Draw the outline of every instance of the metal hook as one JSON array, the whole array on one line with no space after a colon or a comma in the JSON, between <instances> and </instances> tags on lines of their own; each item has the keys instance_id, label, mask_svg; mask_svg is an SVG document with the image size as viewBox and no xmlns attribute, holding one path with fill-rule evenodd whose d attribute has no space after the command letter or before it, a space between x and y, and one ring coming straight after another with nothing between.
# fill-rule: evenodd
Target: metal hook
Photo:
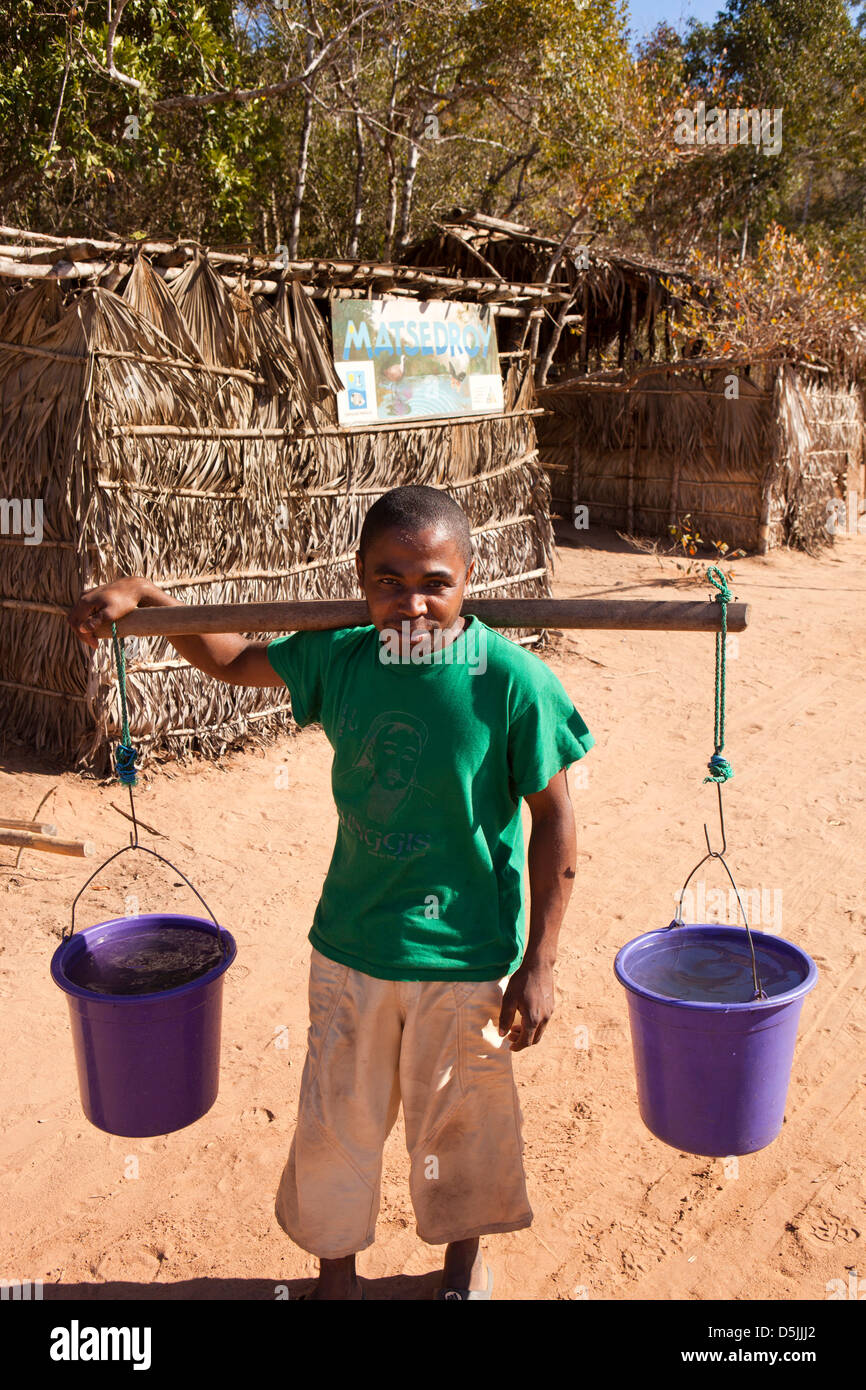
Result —
<instances>
[{"instance_id":1,"label":"metal hook","mask_svg":"<svg viewBox=\"0 0 866 1390\"><path fill-rule=\"evenodd\" d=\"M722 847L720 851L714 851L711 847L707 825L704 822L704 830L708 853L712 857L722 857L726 851L726 836L725 832L721 790L721 783L716 783L718 795L719 812L722 840Z\"/></svg>"},{"instance_id":2,"label":"metal hook","mask_svg":"<svg viewBox=\"0 0 866 1390\"><path fill-rule=\"evenodd\" d=\"M132 784L128 784L128 788L133 825L133 831L129 832L130 844L133 847L138 847L139 842L138 825L135 809Z\"/></svg>"}]
</instances>

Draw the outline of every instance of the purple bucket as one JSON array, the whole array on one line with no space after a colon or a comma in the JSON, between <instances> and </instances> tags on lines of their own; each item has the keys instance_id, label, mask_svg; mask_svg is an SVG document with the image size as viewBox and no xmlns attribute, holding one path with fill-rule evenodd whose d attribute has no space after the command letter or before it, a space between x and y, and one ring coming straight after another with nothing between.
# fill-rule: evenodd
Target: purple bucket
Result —
<instances>
[{"instance_id":1,"label":"purple bucket","mask_svg":"<svg viewBox=\"0 0 866 1390\"><path fill-rule=\"evenodd\" d=\"M179 1130L201 1118L213 1105L218 1092L223 975L236 956L236 943L229 932L204 918L169 914L146 914L104 922L65 937L52 956L52 979L67 994L82 1106L89 1121L102 1130L122 1137L151 1137ZM86 964L100 961L100 948L132 947L155 929L171 945L170 932L178 929L209 934L222 949L222 958L206 972L178 986L147 993L99 993L76 982Z\"/></svg>"},{"instance_id":2,"label":"purple bucket","mask_svg":"<svg viewBox=\"0 0 866 1390\"><path fill-rule=\"evenodd\" d=\"M782 1127L802 1001L818 980L817 966L805 952L782 938L760 932L752 933L757 971L768 998L755 1000L747 935L740 928L704 924L663 929L642 935L622 947L615 960L615 974L627 992L640 1115L647 1128L662 1141L684 1152L713 1157L748 1154L770 1145Z\"/></svg>"}]
</instances>

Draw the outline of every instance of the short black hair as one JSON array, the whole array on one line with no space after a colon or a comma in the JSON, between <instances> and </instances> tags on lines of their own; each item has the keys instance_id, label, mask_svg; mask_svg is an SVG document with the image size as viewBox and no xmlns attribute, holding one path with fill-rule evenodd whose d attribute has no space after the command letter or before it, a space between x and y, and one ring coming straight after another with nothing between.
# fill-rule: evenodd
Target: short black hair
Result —
<instances>
[{"instance_id":1,"label":"short black hair","mask_svg":"<svg viewBox=\"0 0 866 1390\"><path fill-rule=\"evenodd\" d=\"M440 528L456 541L467 568L472 558L471 530L468 518L457 502L441 489L425 485L407 485L392 489L379 498L367 511L362 525L358 548L362 561L371 542L385 531L393 529L401 531L405 535L413 535L424 529Z\"/></svg>"}]
</instances>

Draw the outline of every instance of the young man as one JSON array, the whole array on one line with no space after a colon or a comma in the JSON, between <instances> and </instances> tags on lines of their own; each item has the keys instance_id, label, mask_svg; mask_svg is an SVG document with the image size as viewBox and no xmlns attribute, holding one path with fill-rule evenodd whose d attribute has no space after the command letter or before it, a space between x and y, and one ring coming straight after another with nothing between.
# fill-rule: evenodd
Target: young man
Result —
<instances>
[{"instance_id":1,"label":"young man","mask_svg":"<svg viewBox=\"0 0 866 1390\"><path fill-rule=\"evenodd\" d=\"M374 1241L384 1143L403 1103L417 1233L429 1244L446 1244L443 1283L436 1297L463 1300L490 1298L492 1282L479 1237L524 1228L532 1222L522 1160L521 1115L510 1054L539 1042L554 1008L553 968L559 931L574 879L577 846L565 770L595 742L558 679L539 658L460 610L473 568L469 522L459 506L439 488L412 486L394 489L369 508L355 559L371 622L364 628L298 633L260 643L232 635L171 639L182 656L214 677L237 685L288 686L297 724L320 723L334 749L332 786L339 817L338 838L311 929L310 1024L296 1129L277 1193L276 1219L297 1244L320 1258L320 1274L311 1299L363 1298L354 1257ZM90 646L134 606L177 602L145 579L124 579L82 595L68 620ZM531 899L528 940L524 928L522 797L533 818L528 858Z\"/></svg>"}]
</instances>

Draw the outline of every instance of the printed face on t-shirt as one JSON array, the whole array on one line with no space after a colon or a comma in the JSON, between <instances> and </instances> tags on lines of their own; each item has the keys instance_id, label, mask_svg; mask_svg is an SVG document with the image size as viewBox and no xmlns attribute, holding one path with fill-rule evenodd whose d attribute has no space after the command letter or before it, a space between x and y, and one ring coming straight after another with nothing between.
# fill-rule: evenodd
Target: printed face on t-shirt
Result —
<instances>
[{"instance_id":1,"label":"printed face on t-shirt","mask_svg":"<svg viewBox=\"0 0 866 1390\"><path fill-rule=\"evenodd\" d=\"M417 732L407 726L393 724L378 734L373 753L373 763L376 780L383 786L392 788L409 786L413 780L421 750L421 740Z\"/></svg>"}]
</instances>

